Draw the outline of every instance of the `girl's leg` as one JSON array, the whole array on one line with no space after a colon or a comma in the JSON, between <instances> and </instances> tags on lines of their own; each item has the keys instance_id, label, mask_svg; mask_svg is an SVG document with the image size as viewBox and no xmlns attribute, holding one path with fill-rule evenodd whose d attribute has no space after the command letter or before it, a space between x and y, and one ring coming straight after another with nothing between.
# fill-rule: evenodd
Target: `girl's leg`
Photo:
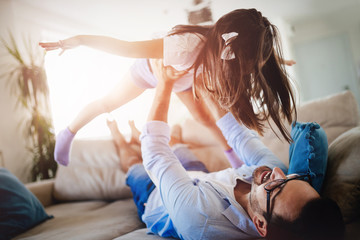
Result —
<instances>
[{"instance_id":1,"label":"girl's leg","mask_svg":"<svg viewBox=\"0 0 360 240\"><path fill-rule=\"evenodd\" d=\"M56 137L56 142L55 146L54 155L55 159L59 164L67 166L69 163L69 155L70 151L71 143L77 131L81 129L85 125L97 116L101 114L106 112L110 112L123 105L140 95L145 89L137 87L132 80L131 73L129 72L125 75L125 79L109 92L106 96L102 98L92 102L83 108L77 116L66 129L61 131Z\"/></svg>"},{"instance_id":2,"label":"girl's leg","mask_svg":"<svg viewBox=\"0 0 360 240\"><path fill-rule=\"evenodd\" d=\"M110 112L120 107L125 104L134 99L146 90L144 88L140 88L133 82L130 71L125 76L124 80L116 85L107 95L101 98L90 103L82 109L75 119L71 123L69 126L69 130L74 133L75 133L97 116L103 113Z\"/></svg>"},{"instance_id":3,"label":"girl's leg","mask_svg":"<svg viewBox=\"0 0 360 240\"><path fill-rule=\"evenodd\" d=\"M193 116L195 120L199 122L209 128L224 150L224 152L229 161L234 168L240 167L243 163L228 144L220 129L217 127L215 119L204 101L200 100L195 100L192 92L193 91L189 90L187 91L176 93L179 98L185 105Z\"/></svg>"},{"instance_id":4,"label":"girl's leg","mask_svg":"<svg viewBox=\"0 0 360 240\"><path fill-rule=\"evenodd\" d=\"M185 105L188 109L194 118L195 120L209 128L221 145L225 151L231 149L223 135L220 129L217 127L216 122L212 114L204 102L200 100L195 100L193 94L191 90L187 90L189 91L180 92L176 93L179 98Z\"/></svg>"}]
</instances>

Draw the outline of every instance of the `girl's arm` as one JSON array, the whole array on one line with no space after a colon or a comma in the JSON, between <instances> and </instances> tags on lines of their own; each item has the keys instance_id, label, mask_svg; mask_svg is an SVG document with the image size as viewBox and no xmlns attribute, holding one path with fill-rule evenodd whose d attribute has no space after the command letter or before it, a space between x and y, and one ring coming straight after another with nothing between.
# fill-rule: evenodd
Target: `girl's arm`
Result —
<instances>
[{"instance_id":1,"label":"girl's arm","mask_svg":"<svg viewBox=\"0 0 360 240\"><path fill-rule=\"evenodd\" d=\"M113 54L125 57L138 58L163 58L163 39L156 39L144 41L126 41L110 37L105 36L87 35L78 35L73 37L63 40L56 42L50 42L44 43L40 42L39 45L44 48L48 51L55 50L61 48L62 50L61 55L65 50L74 48L80 46L85 46L89 47Z\"/></svg>"}]
</instances>

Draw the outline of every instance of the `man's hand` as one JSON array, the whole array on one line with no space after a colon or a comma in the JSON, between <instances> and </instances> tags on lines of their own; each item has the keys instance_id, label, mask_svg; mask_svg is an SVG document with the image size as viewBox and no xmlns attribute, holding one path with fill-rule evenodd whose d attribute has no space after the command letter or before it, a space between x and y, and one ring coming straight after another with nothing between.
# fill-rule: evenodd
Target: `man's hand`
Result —
<instances>
[{"instance_id":1,"label":"man's hand","mask_svg":"<svg viewBox=\"0 0 360 240\"><path fill-rule=\"evenodd\" d=\"M164 66L163 63L163 59L150 59L150 63L153 73L158 80L158 83L163 82L174 82L188 72L186 71L178 71L173 68L174 67L168 66Z\"/></svg>"},{"instance_id":2,"label":"man's hand","mask_svg":"<svg viewBox=\"0 0 360 240\"><path fill-rule=\"evenodd\" d=\"M292 66L297 63L295 62L297 61L291 60L283 60L283 63L288 66Z\"/></svg>"}]
</instances>

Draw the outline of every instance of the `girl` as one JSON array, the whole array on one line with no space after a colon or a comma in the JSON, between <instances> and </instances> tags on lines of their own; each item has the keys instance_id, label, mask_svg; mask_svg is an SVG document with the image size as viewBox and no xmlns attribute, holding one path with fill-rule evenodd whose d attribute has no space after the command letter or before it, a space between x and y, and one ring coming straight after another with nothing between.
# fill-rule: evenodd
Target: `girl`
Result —
<instances>
[{"instance_id":1,"label":"girl","mask_svg":"<svg viewBox=\"0 0 360 240\"><path fill-rule=\"evenodd\" d=\"M139 58L131 68L125 77L126 83L117 86L106 96L87 105L70 124L68 128L58 133L55 149L55 160L63 165L68 165L71 142L77 131L99 114L112 111L138 96L147 88L154 88L157 84L157 79L152 72L154 65L153 59L163 59L163 65L171 67L178 71L175 75L176 81L173 90L190 111L196 120L209 127L221 144L231 164L235 168L241 166L242 162L228 145L209 110L203 101L194 99L193 90L195 95L198 88L206 89L221 106L232 113L238 121L260 133L263 133L263 121L272 118L286 140L290 142L290 136L280 119L284 117L291 123L294 99L290 84L284 68L281 64L293 65L294 61L283 61L277 29L261 13L254 9L240 9L231 12L222 17L212 26L177 26L163 38L145 41L130 42L103 36L80 35L56 42L38 44L49 51L61 48L62 52L83 45L126 57Z\"/></svg>"}]
</instances>

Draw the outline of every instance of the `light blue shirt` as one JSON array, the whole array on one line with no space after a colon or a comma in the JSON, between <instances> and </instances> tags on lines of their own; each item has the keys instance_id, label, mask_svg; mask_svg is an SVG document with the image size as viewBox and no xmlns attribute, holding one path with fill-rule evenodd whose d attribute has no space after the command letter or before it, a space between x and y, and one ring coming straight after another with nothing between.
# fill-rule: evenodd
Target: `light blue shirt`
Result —
<instances>
[{"instance_id":1,"label":"light blue shirt","mask_svg":"<svg viewBox=\"0 0 360 240\"><path fill-rule=\"evenodd\" d=\"M237 169L230 168L222 171L208 174L187 172L171 150L168 143L170 139L170 128L165 122L157 121L148 122L144 127L140 139L144 166L156 187L149 197L142 219L147 226L150 232L166 237L178 237L182 239L252 239L260 237L253 223L244 208L234 198L234 188L238 179L250 184L252 179L252 173L257 167L265 165L271 168L277 166L286 172L286 166L261 142L256 133L239 124L229 112L217 122L229 144L246 164Z\"/></svg>"}]
</instances>

